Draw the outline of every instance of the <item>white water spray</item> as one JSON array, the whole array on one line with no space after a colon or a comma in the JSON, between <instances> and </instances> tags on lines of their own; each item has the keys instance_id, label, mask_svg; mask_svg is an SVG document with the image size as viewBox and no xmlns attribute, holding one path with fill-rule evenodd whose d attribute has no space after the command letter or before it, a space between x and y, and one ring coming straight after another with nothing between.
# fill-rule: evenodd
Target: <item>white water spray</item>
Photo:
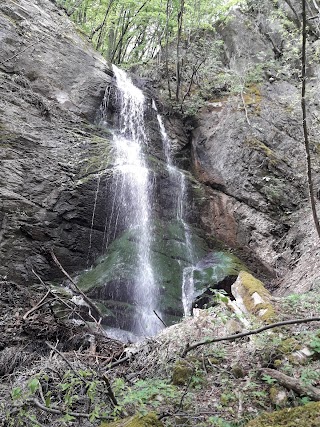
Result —
<instances>
[{"instance_id":1,"label":"white water spray","mask_svg":"<svg viewBox=\"0 0 320 427\"><path fill-rule=\"evenodd\" d=\"M114 158L113 200L111 213L105 225L105 232L110 233L103 238L106 245L116 237L117 230L119 222L125 229L130 231L137 248L137 261L132 293L135 309L132 330L137 335L149 336L154 335L163 327L154 312L160 314L157 307L158 297L158 291L155 281L151 257L152 231L151 216L151 180L144 153L147 142L144 120L145 100L142 91L135 86L125 72L113 65L113 71L115 75L120 108L118 129L113 136L115 153ZM102 109L107 107L102 105Z\"/></svg>"}]
</instances>

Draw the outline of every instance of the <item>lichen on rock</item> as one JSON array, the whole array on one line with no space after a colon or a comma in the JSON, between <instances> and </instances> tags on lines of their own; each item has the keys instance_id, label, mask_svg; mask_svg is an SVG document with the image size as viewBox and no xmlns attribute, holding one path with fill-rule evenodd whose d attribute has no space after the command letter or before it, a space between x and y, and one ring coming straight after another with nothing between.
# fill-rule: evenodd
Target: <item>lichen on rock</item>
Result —
<instances>
[{"instance_id":1,"label":"lichen on rock","mask_svg":"<svg viewBox=\"0 0 320 427\"><path fill-rule=\"evenodd\" d=\"M262 282L250 274L244 271L241 271L235 283L232 285L231 290L236 300L237 304L244 313L251 314L257 316L267 323L273 321L275 315L275 311L271 301L271 296L268 290L264 286Z\"/></svg>"},{"instance_id":2,"label":"lichen on rock","mask_svg":"<svg viewBox=\"0 0 320 427\"><path fill-rule=\"evenodd\" d=\"M288 408L273 412L268 414L264 414L253 420L248 423L246 427L314 427L318 427L320 424L320 402L313 402L300 407L292 408Z\"/></svg>"}]
</instances>

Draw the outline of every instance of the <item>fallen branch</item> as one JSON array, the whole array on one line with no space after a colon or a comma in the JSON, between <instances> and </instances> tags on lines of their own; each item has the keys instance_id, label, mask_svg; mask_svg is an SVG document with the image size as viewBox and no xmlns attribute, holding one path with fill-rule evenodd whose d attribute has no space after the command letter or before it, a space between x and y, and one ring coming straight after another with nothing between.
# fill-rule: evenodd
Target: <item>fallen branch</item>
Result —
<instances>
[{"instance_id":1,"label":"fallen branch","mask_svg":"<svg viewBox=\"0 0 320 427\"><path fill-rule=\"evenodd\" d=\"M67 415L72 416L78 418L84 418L89 419L91 414L68 411L64 411L59 409L55 407L48 407L40 403L37 399L33 398L31 400L31 398L26 400L26 403L29 404L33 405L42 410L49 413L59 415ZM97 419L108 420L112 420L112 418L107 416L103 416L103 417L96 416Z\"/></svg>"},{"instance_id":2,"label":"fallen branch","mask_svg":"<svg viewBox=\"0 0 320 427\"><path fill-rule=\"evenodd\" d=\"M52 250L51 251L51 255L55 263L60 270L68 279L72 284L76 290L82 297L87 304L91 307L94 316L97 316L98 322L102 321L99 319L103 318L103 315L99 309L93 302L90 298L88 298L86 294L80 289L76 283L62 266Z\"/></svg>"},{"instance_id":3,"label":"fallen branch","mask_svg":"<svg viewBox=\"0 0 320 427\"><path fill-rule=\"evenodd\" d=\"M154 309L153 312L159 320L164 326L165 327L167 327L166 323L165 323L157 313Z\"/></svg>"},{"instance_id":4,"label":"fallen branch","mask_svg":"<svg viewBox=\"0 0 320 427\"><path fill-rule=\"evenodd\" d=\"M101 377L105 383L107 388L107 392L110 399L110 400L114 406L118 406L118 403L113 391L109 380L105 373Z\"/></svg>"},{"instance_id":5,"label":"fallen branch","mask_svg":"<svg viewBox=\"0 0 320 427\"><path fill-rule=\"evenodd\" d=\"M191 345L188 343L181 356L182 358L185 357L188 352L203 345L209 344L222 341L230 341L252 335L258 334L264 331L278 327L283 326L294 324L308 323L309 322L320 321L320 317L311 317L313 318L299 319L294 319L275 323L267 325L257 329L236 334L218 338L208 339L203 341L197 342Z\"/></svg>"},{"instance_id":6,"label":"fallen branch","mask_svg":"<svg viewBox=\"0 0 320 427\"><path fill-rule=\"evenodd\" d=\"M290 390L292 390L301 396L306 396L310 397L313 401L320 401L320 390L317 388L310 385L306 385L302 384L299 380L286 375L274 369L266 368L260 370L261 374L270 376L276 380L281 385Z\"/></svg>"},{"instance_id":7,"label":"fallen branch","mask_svg":"<svg viewBox=\"0 0 320 427\"><path fill-rule=\"evenodd\" d=\"M81 377L78 373L73 367L72 365L64 355L55 347L48 342L46 340L46 345L53 351L57 353L66 363L75 374L78 378L86 384L86 382L83 377Z\"/></svg>"},{"instance_id":8,"label":"fallen branch","mask_svg":"<svg viewBox=\"0 0 320 427\"><path fill-rule=\"evenodd\" d=\"M60 302L61 304L66 306L71 312L71 313L76 311L75 310L76 305L73 307L57 295L53 292L50 288L32 268L32 273L37 277L43 287L45 287L50 293L54 299L53 301L56 300ZM51 305L52 301L50 301L52 300L48 301L49 305L54 317L55 317L55 315L52 309ZM85 321L79 313L76 314L86 323ZM44 303L40 306L39 304L36 308L38 309L42 306L46 304ZM29 314L29 312L24 315L25 316L26 316L32 313L30 312Z\"/></svg>"},{"instance_id":9,"label":"fallen branch","mask_svg":"<svg viewBox=\"0 0 320 427\"><path fill-rule=\"evenodd\" d=\"M131 354L127 356L114 362L109 365L108 366L108 370L109 370L121 364L126 362L126 361L130 360L133 355Z\"/></svg>"},{"instance_id":10,"label":"fallen branch","mask_svg":"<svg viewBox=\"0 0 320 427\"><path fill-rule=\"evenodd\" d=\"M23 320L26 320L30 314L31 314L39 309L43 306L49 303L51 301L46 301L47 297L52 293L50 292L52 291L48 290L44 297L32 308L25 313L23 317Z\"/></svg>"}]
</instances>

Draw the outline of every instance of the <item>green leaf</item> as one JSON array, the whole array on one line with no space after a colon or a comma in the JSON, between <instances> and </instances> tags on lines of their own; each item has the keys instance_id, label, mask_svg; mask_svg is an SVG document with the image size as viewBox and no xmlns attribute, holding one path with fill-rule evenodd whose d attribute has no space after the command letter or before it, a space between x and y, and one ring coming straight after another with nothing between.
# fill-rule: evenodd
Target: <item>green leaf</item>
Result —
<instances>
[{"instance_id":1,"label":"green leaf","mask_svg":"<svg viewBox=\"0 0 320 427\"><path fill-rule=\"evenodd\" d=\"M16 387L12 389L11 396L13 400L16 400L20 398L22 394L22 391L20 387Z\"/></svg>"},{"instance_id":2,"label":"green leaf","mask_svg":"<svg viewBox=\"0 0 320 427\"><path fill-rule=\"evenodd\" d=\"M50 407L51 405L51 394L50 392L48 393L47 394L45 398L45 403L46 407Z\"/></svg>"},{"instance_id":3,"label":"green leaf","mask_svg":"<svg viewBox=\"0 0 320 427\"><path fill-rule=\"evenodd\" d=\"M64 383L60 385L62 391L64 391L68 390L71 386L71 384L69 383Z\"/></svg>"},{"instance_id":4,"label":"green leaf","mask_svg":"<svg viewBox=\"0 0 320 427\"><path fill-rule=\"evenodd\" d=\"M28 383L28 387L31 393L34 394L39 388L39 380L36 378L31 379Z\"/></svg>"},{"instance_id":5,"label":"green leaf","mask_svg":"<svg viewBox=\"0 0 320 427\"><path fill-rule=\"evenodd\" d=\"M68 414L67 414L61 419L66 422L74 421L76 419L75 417Z\"/></svg>"},{"instance_id":6,"label":"green leaf","mask_svg":"<svg viewBox=\"0 0 320 427\"><path fill-rule=\"evenodd\" d=\"M269 375L264 375L260 378L268 384L270 385L276 383L274 382L278 382L276 380Z\"/></svg>"}]
</instances>

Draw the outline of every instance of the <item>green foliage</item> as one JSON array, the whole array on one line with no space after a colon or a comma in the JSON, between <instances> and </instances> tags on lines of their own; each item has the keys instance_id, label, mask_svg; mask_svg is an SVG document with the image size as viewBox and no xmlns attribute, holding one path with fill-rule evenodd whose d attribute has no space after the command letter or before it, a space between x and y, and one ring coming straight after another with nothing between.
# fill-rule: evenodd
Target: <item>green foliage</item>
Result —
<instances>
[{"instance_id":1,"label":"green foliage","mask_svg":"<svg viewBox=\"0 0 320 427\"><path fill-rule=\"evenodd\" d=\"M293 294L289 295L283 299L282 305L285 311L293 316L297 313L305 315L306 317L310 317L319 313L320 309L320 288L319 283L316 282L313 287L313 292L311 292L300 294Z\"/></svg>"},{"instance_id":2,"label":"green foliage","mask_svg":"<svg viewBox=\"0 0 320 427\"><path fill-rule=\"evenodd\" d=\"M320 372L311 367L307 366L301 372L300 378L302 383L307 386L312 385L317 385L317 384L320 379Z\"/></svg>"},{"instance_id":3,"label":"green foliage","mask_svg":"<svg viewBox=\"0 0 320 427\"><path fill-rule=\"evenodd\" d=\"M119 405L116 409L116 412L121 412L124 410L129 410L133 412L137 411L141 413L146 413L150 410L145 407L148 406L155 410L163 403L171 404L174 399L179 399L179 394L177 388L166 381L159 379L152 379L138 380L130 387L123 379L117 378L113 384L114 393L118 396Z\"/></svg>"},{"instance_id":4,"label":"green foliage","mask_svg":"<svg viewBox=\"0 0 320 427\"><path fill-rule=\"evenodd\" d=\"M212 36L215 24L227 20L232 8L246 2L242 0L109 0L58 0L58 4L63 7L93 43L94 47L98 50L112 63L119 64L123 67L137 66L150 63L153 76L157 71L159 80L164 77L167 81L166 94L173 102L173 106L187 115L193 115L201 106L211 79L218 71L220 65L219 60L222 42ZM201 86L202 96L194 96Z\"/></svg>"},{"instance_id":5,"label":"green foliage","mask_svg":"<svg viewBox=\"0 0 320 427\"><path fill-rule=\"evenodd\" d=\"M61 425L71 425L78 419L72 415L72 412L87 412L91 423L98 419L102 419L111 412L107 397L108 393L105 382L98 378L94 372L86 370L73 371L69 370L64 373L61 379L53 378L43 372L34 377L30 378L25 387L14 387L11 392L12 406L18 409L18 413L13 417L8 413L6 419L8 427L19 427L25 426L25 419L32 421L32 426L36 427L41 425L40 421L46 412L33 403L36 401L50 410L58 411L52 420L62 423Z\"/></svg>"},{"instance_id":6,"label":"green foliage","mask_svg":"<svg viewBox=\"0 0 320 427\"><path fill-rule=\"evenodd\" d=\"M317 333L319 334L315 334L313 335L309 345L310 347L315 353L320 354L320 332Z\"/></svg>"},{"instance_id":7,"label":"green foliage","mask_svg":"<svg viewBox=\"0 0 320 427\"><path fill-rule=\"evenodd\" d=\"M271 385L277 382L276 380L269 375L264 375L260 378L268 384Z\"/></svg>"},{"instance_id":8,"label":"green foliage","mask_svg":"<svg viewBox=\"0 0 320 427\"><path fill-rule=\"evenodd\" d=\"M211 416L213 417L209 417L210 426L211 424L212 426L213 427L236 427L236 425L235 423L231 423L225 420L224 419L217 416Z\"/></svg>"}]
</instances>

